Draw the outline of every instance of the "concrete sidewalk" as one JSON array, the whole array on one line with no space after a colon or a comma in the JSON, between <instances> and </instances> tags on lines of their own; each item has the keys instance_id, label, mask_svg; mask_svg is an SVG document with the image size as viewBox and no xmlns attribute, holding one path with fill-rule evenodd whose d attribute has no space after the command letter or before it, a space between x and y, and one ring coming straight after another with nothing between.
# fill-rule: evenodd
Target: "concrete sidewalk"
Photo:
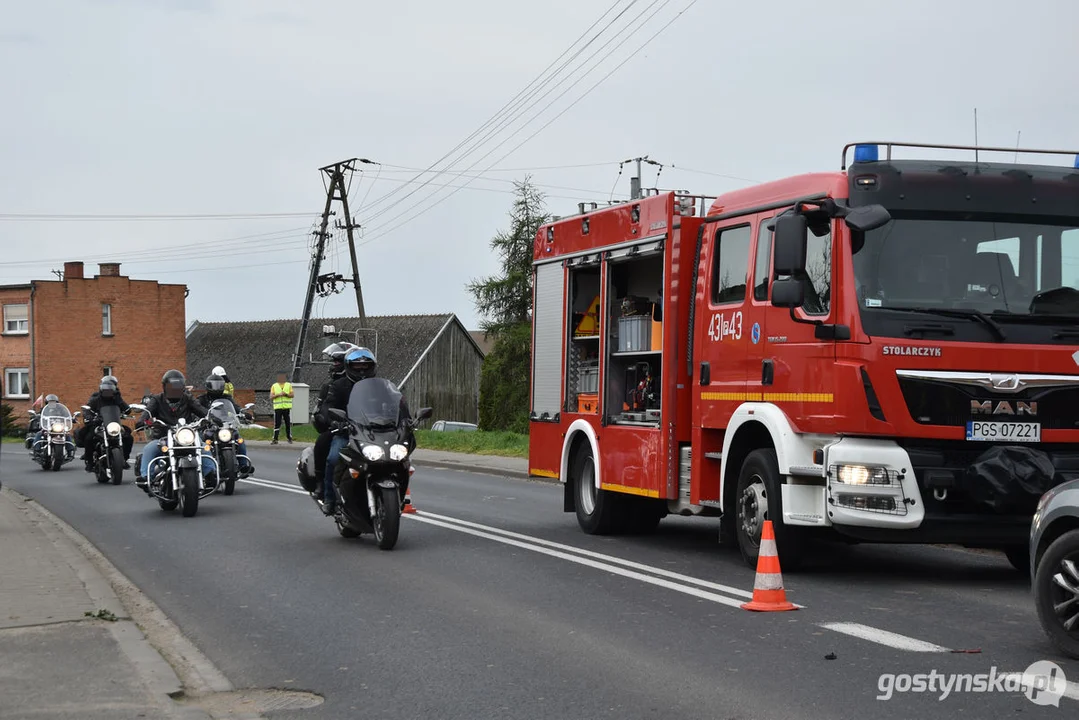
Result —
<instances>
[{"instance_id":1,"label":"concrete sidewalk","mask_svg":"<svg viewBox=\"0 0 1079 720\"><path fill-rule=\"evenodd\" d=\"M496 475L549 482L556 482L548 478L529 476L527 459L523 458L477 455L433 450L418 448L413 454L413 460L417 466L424 466ZM271 445L269 441L251 440L245 442L253 448L300 452L304 447L310 447L312 443L298 441L290 445L283 441L276 445Z\"/></svg>"},{"instance_id":2,"label":"concrete sidewalk","mask_svg":"<svg viewBox=\"0 0 1079 720\"><path fill-rule=\"evenodd\" d=\"M104 577L70 539L31 501L7 488L0 491L0 659L0 718L78 718L82 720L121 720L141 718L192 720L211 717L197 708L180 706L169 697L181 695L183 687L176 673L146 639Z\"/></svg>"}]
</instances>

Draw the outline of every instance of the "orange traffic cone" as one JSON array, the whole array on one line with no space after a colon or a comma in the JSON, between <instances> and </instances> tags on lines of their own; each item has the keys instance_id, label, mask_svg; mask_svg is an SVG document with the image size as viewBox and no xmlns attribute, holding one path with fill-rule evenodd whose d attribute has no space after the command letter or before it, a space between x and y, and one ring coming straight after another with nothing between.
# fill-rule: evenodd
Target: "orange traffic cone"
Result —
<instances>
[{"instance_id":1,"label":"orange traffic cone","mask_svg":"<svg viewBox=\"0 0 1079 720\"><path fill-rule=\"evenodd\" d=\"M411 495L411 490L407 488L404 502L404 506L402 510L402 514L412 514L417 512L415 508L412 504Z\"/></svg>"},{"instance_id":2,"label":"orange traffic cone","mask_svg":"<svg viewBox=\"0 0 1079 720\"><path fill-rule=\"evenodd\" d=\"M783 584L772 523L766 519L763 527L752 601L740 606L747 611L771 612L796 610L797 606L787 601Z\"/></svg>"}]
</instances>

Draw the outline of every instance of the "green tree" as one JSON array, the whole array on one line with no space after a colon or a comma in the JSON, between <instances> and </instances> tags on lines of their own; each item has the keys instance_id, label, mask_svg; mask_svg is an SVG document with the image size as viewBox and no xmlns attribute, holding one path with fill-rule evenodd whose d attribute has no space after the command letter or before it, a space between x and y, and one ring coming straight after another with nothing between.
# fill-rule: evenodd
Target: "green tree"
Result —
<instances>
[{"instance_id":1,"label":"green tree","mask_svg":"<svg viewBox=\"0 0 1079 720\"><path fill-rule=\"evenodd\" d=\"M532 262L535 237L539 227L550 219L545 208L544 195L526 178L515 183L514 200L510 213L510 227L491 238L490 246L500 259L500 273L469 282L468 288L482 317L481 329L495 340L492 350L485 360L481 376L480 399L480 425L481 429L527 432L529 404L529 377L531 353Z\"/></svg>"}]
</instances>

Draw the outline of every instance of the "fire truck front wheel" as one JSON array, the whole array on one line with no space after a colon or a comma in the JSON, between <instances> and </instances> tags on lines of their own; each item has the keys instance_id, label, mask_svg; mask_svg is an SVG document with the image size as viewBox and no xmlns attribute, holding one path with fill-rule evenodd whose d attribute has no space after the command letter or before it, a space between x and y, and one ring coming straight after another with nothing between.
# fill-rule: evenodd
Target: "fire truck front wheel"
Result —
<instances>
[{"instance_id":1,"label":"fire truck front wheel","mask_svg":"<svg viewBox=\"0 0 1079 720\"><path fill-rule=\"evenodd\" d=\"M736 488L735 511L735 526L739 548L746 565L756 569L760 549L761 537L765 520L771 520L775 535L777 549L783 569L796 569L803 559L803 544L797 536L797 531L782 524L782 509L781 480L775 451L769 448L755 450L748 455L743 463Z\"/></svg>"},{"instance_id":2,"label":"fire truck front wheel","mask_svg":"<svg viewBox=\"0 0 1079 720\"><path fill-rule=\"evenodd\" d=\"M573 465L572 480L574 486L576 514L580 526L587 534L608 534L614 531L617 512L618 499L613 492L599 489L595 485L595 462L591 446L585 442L576 453Z\"/></svg>"}]
</instances>

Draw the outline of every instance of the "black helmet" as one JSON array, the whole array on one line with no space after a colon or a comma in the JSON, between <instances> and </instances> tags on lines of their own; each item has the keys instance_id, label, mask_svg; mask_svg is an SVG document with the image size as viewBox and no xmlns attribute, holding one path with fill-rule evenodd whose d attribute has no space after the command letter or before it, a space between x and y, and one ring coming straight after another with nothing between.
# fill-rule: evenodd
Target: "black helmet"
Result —
<instances>
[{"instance_id":1,"label":"black helmet","mask_svg":"<svg viewBox=\"0 0 1079 720\"><path fill-rule=\"evenodd\" d=\"M186 390L186 380L184 374L177 370L173 369L166 372L162 378L162 386L165 397L169 400L178 400L182 398Z\"/></svg>"},{"instance_id":2,"label":"black helmet","mask_svg":"<svg viewBox=\"0 0 1079 720\"><path fill-rule=\"evenodd\" d=\"M208 393L211 393L217 395L221 395L224 393L225 381L219 374L210 374L205 381L205 387Z\"/></svg>"},{"instance_id":3,"label":"black helmet","mask_svg":"<svg viewBox=\"0 0 1079 720\"><path fill-rule=\"evenodd\" d=\"M99 386L99 393L102 398L111 399L118 393L118 387L113 376L106 376L101 379Z\"/></svg>"},{"instance_id":4,"label":"black helmet","mask_svg":"<svg viewBox=\"0 0 1079 720\"><path fill-rule=\"evenodd\" d=\"M45 397L46 404L53 403L58 403L59 399L57 395L54 394L50 394Z\"/></svg>"},{"instance_id":5,"label":"black helmet","mask_svg":"<svg viewBox=\"0 0 1079 720\"><path fill-rule=\"evenodd\" d=\"M375 356L369 349L362 347L354 347L345 357L345 370L348 376L351 380L356 381L375 376L377 369L377 364Z\"/></svg>"},{"instance_id":6,"label":"black helmet","mask_svg":"<svg viewBox=\"0 0 1079 720\"><path fill-rule=\"evenodd\" d=\"M349 352L357 347L351 343L343 342L341 343L334 343L326 348L322 353L331 361L330 376L336 378L341 377L345 371L345 357Z\"/></svg>"}]
</instances>

